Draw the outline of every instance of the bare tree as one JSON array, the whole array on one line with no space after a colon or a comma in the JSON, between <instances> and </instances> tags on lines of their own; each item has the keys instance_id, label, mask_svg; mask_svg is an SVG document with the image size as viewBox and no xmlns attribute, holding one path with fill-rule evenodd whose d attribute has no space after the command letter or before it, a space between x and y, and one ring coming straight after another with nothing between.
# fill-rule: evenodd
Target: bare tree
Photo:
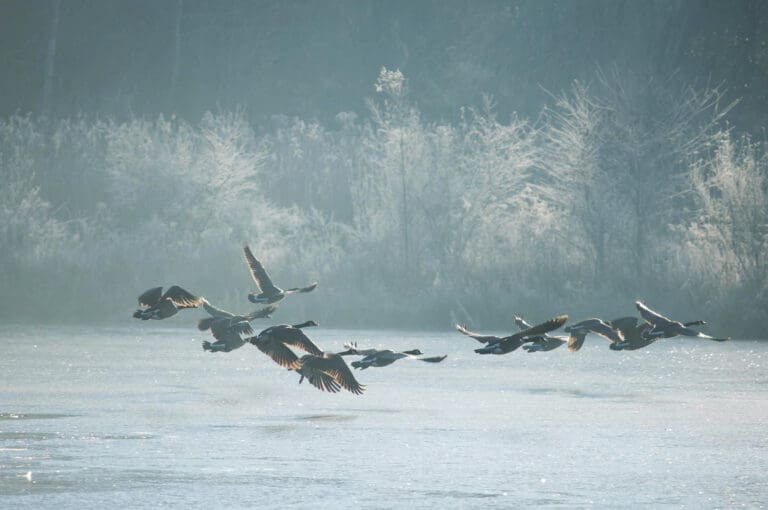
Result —
<instances>
[{"instance_id":1,"label":"bare tree","mask_svg":"<svg viewBox=\"0 0 768 510\"><path fill-rule=\"evenodd\" d=\"M60 11L61 0L53 0L48 43L44 65L44 76L42 98L42 106L41 110L44 115L48 115L51 105L51 97L54 78L58 33L59 29Z\"/></svg>"},{"instance_id":2,"label":"bare tree","mask_svg":"<svg viewBox=\"0 0 768 510\"><path fill-rule=\"evenodd\" d=\"M181 54L181 28L184 11L184 0L177 0L176 7L174 14L174 22L173 57L171 69L170 92L170 105L177 108L178 104L176 97L178 92L177 88L179 73Z\"/></svg>"},{"instance_id":3,"label":"bare tree","mask_svg":"<svg viewBox=\"0 0 768 510\"><path fill-rule=\"evenodd\" d=\"M677 255L692 270L687 282L694 287L689 290L699 295L714 308L720 311L739 309L738 316L751 315L762 309L763 317L753 317L753 321L764 320L768 302L768 159L762 147L745 137L735 142L728 132L721 132L713 153L694 162L690 168L690 189L695 205L691 215L692 222L684 234L685 243L679 246L681 252Z\"/></svg>"}]
</instances>

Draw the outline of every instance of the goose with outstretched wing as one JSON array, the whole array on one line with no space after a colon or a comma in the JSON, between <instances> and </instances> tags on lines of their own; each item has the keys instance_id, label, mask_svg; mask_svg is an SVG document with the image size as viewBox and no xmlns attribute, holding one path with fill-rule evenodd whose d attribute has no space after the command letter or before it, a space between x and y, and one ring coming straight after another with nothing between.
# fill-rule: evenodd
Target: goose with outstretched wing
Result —
<instances>
[{"instance_id":1,"label":"goose with outstretched wing","mask_svg":"<svg viewBox=\"0 0 768 510\"><path fill-rule=\"evenodd\" d=\"M198 321L198 329L202 331L210 330L212 335L216 340L215 342L203 341L203 349L212 352L229 352L242 346L247 341L242 337L254 334L250 321L261 318L268 318L277 307L276 305L270 305L250 313L242 315L237 315L214 306L207 301L203 299L203 308L212 316Z\"/></svg>"},{"instance_id":2,"label":"goose with outstretched wing","mask_svg":"<svg viewBox=\"0 0 768 510\"><path fill-rule=\"evenodd\" d=\"M623 337L623 342L612 342L609 347L613 350L636 350L647 346L654 342L657 338L648 336L647 333L651 327L648 323L644 321L638 324L639 321L637 317L623 317L609 321L610 326L621 333Z\"/></svg>"},{"instance_id":3,"label":"goose with outstretched wing","mask_svg":"<svg viewBox=\"0 0 768 510\"><path fill-rule=\"evenodd\" d=\"M194 295L176 284L167 289L165 293L162 292L163 287L161 286L149 289L143 293L138 297L138 301L140 308L133 313L133 317L142 320L161 320L175 315L179 310L187 308L198 308L203 301L203 298Z\"/></svg>"},{"instance_id":4,"label":"goose with outstretched wing","mask_svg":"<svg viewBox=\"0 0 768 510\"><path fill-rule=\"evenodd\" d=\"M358 349L356 344L345 344L347 350L338 353L339 356L352 355L358 355L363 356L361 360L354 361L350 364L353 368L362 370L371 367L382 367L390 365L401 359L417 360L429 363L439 363L445 359L448 355L429 357L418 357L424 354L418 349L397 352L389 349L382 350L374 349Z\"/></svg>"},{"instance_id":5,"label":"goose with outstretched wing","mask_svg":"<svg viewBox=\"0 0 768 510\"><path fill-rule=\"evenodd\" d=\"M568 337L545 334L538 336L530 337L522 347L526 351L530 353L537 352L544 352L553 350L563 345L567 342ZM515 315L514 320L519 330L523 330L530 329L532 326L520 316Z\"/></svg>"},{"instance_id":6,"label":"goose with outstretched wing","mask_svg":"<svg viewBox=\"0 0 768 510\"><path fill-rule=\"evenodd\" d=\"M506 337L500 337L489 335L481 335L468 330L462 326L456 324L456 329L460 332L486 345L474 351L479 354L495 354L499 355L506 354L515 350L528 341L533 341L534 338L559 328L567 321L568 315L560 315L549 320Z\"/></svg>"},{"instance_id":7,"label":"goose with outstretched wing","mask_svg":"<svg viewBox=\"0 0 768 510\"><path fill-rule=\"evenodd\" d=\"M288 346L296 347L314 355L322 355L323 351L303 332L302 328L315 326L319 325L314 321L310 320L299 324L292 325L284 324L272 326L247 339L252 344L282 367L290 369L296 369L300 367L299 358Z\"/></svg>"},{"instance_id":8,"label":"goose with outstretched wing","mask_svg":"<svg viewBox=\"0 0 768 510\"><path fill-rule=\"evenodd\" d=\"M296 370L301 376L300 383L306 378L312 384L320 390L333 392L333 389L325 387L328 383L328 378L341 387L354 394L359 395L364 392L365 386L359 383L355 378L352 372L340 355L329 352L325 352L321 355L306 354L299 359L300 365Z\"/></svg>"},{"instance_id":9,"label":"goose with outstretched wing","mask_svg":"<svg viewBox=\"0 0 768 510\"><path fill-rule=\"evenodd\" d=\"M245 260L248 266L253 280L257 288L257 292L252 292L248 294L248 300L254 303L269 304L277 302L283 299L286 295L294 293L305 293L313 290L318 286L317 282L301 288L281 289L274 284L261 263L253 254L248 245L243 245L243 251Z\"/></svg>"},{"instance_id":10,"label":"goose with outstretched wing","mask_svg":"<svg viewBox=\"0 0 768 510\"><path fill-rule=\"evenodd\" d=\"M707 324L700 320L683 323L672 320L652 310L640 301L636 301L635 304L641 316L651 327L647 332L647 336L657 338L668 338L676 336L683 336L699 338L722 342L728 340L728 338L719 338L704 334L691 328L690 326L701 325Z\"/></svg>"},{"instance_id":11,"label":"goose with outstretched wing","mask_svg":"<svg viewBox=\"0 0 768 510\"><path fill-rule=\"evenodd\" d=\"M610 341L612 344L625 341L622 332L615 329L608 323L598 318L591 318L569 326L564 329L570 336L568 340L568 351L573 352L578 351L582 346L588 333L594 333Z\"/></svg>"}]
</instances>

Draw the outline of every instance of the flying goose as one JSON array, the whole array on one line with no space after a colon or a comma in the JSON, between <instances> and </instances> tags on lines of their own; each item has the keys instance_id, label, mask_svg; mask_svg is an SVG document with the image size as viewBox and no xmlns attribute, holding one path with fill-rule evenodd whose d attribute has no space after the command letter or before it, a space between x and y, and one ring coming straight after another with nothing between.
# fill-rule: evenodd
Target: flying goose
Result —
<instances>
[{"instance_id":1,"label":"flying goose","mask_svg":"<svg viewBox=\"0 0 768 510\"><path fill-rule=\"evenodd\" d=\"M522 346L523 349L530 353L535 352L546 352L557 348L566 343L568 337L545 334L533 337L526 339L527 345ZM519 330L531 329L531 325L521 317L515 314L514 320Z\"/></svg>"},{"instance_id":2,"label":"flying goose","mask_svg":"<svg viewBox=\"0 0 768 510\"><path fill-rule=\"evenodd\" d=\"M487 345L474 351L479 354L505 354L514 351L527 341L533 341L534 337L538 337L543 334L561 327L568 319L568 315L561 315L535 326L506 337L488 336L484 336L470 331L460 325L456 325L456 329L461 333L471 337L480 342Z\"/></svg>"},{"instance_id":3,"label":"flying goose","mask_svg":"<svg viewBox=\"0 0 768 510\"><path fill-rule=\"evenodd\" d=\"M188 308L197 308L202 302L202 298L194 295L177 285L172 285L163 295L162 290L162 286L149 289L143 293L138 297L138 301L140 308L133 313L133 317L138 319L145 320L153 319L160 320L173 316L181 309Z\"/></svg>"},{"instance_id":4,"label":"flying goose","mask_svg":"<svg viewBox=\"0 0 768 510\"><path fill-rule=\"evenodd\" d=\"M308 354L303 356L299 359L299 367L295 369L301 376L299 383L305 378L313 385L322 391L337 392L339 386L355 394L359 395L364 392L365 386L358 383L351 371L340 355L329 352L325 352L321 355Z\"/></svg>"},{"instance_id":5,"label":"flying goose","mask_svg":"<svg viewBox=\"0 0 768 510\"><path fill-rule=\"evenodd\" d=\"M728 338L716 338L705 334L690 328L689 326L700 325L706 324L700 320L684 323L673 321L654 311L649 308L640 301L636 301L635 304L641 316L651 327L646 336L657 338L668 338L676 336L686 336L707 339L720 342L728 340Z\"/></svg>"},{"instance_id":6,"label":"flying goose","mask_svg":"<svg viewBox=\"0 0 768 510\"><path fill-rule=\"evenodd\" d=\"M612 344L616 343L620 343L625 340L621 331L616 330L609 324L598 318L591 318L569 326L563 329L570 334L568 341L568 351L573 352L578 351L582 346L588 333L592 332L609 340Z\"/></svg>"},{"instance_id":7,"label":"flying goose","mask_svg":"<svg viewBox=\"0 0 768 510\"><path fill-rule=\"evenodd\" d=\"M203 299L203 308L212 316L198 321L198 329L202 331L210 329L212 336L217 340L212 343L207 341L203 341L203 349L212 352L229 352L242 346L246 342L240 335L251 335L255 334L249 322L260 318L267 318L278 306L270 305L245 315L236 315L213 306L207 300Z\"/></svg>"},{"instance_id":8,"label":"flying goose","mask_svg":"<svg viewBox=\"0 0 768 510\"><path fill-rule=\"evenodd\" d=\"M288 346L297 347L311 354L321 356L324 352L304 334L301 328L319 325L314 321L310 320L300 324L292 325L284 324L272 326L262 331L258 335L250 337L246 340L254 345L283 368L294 369L300 368L299 358Z\"/></svg>"},{"instance_id":9,"label":"flying goose","mask_svg":"<svg viewBox=\"0 0 768 510\"><path fill-rule=\"evenodd\" d=\"M359 355L364 357L360 360L351 362L353 368L362 370L372 366L375 367L382 367L387 366L400 359L409 359L433 363L437 363L443 361L448 355L422 358L416 357L423 354L420 350L416 349L412 350L397 352L387 349L385 350L371 349L358 350L356 344L345 344L347 350L338 353L339 356L350 355Z\"/></svg>"},{"instance_id":10,"label":"flying goose","mask_svg":"<svg viewBox=\"0 0 768 510\"><path fill-rule=\"evenodd\" d=\"M294 293L305 293L313 290L319 285L315 282L303 288L293 288L284 290L274 285L260 261L255 258L248 245L244 245L243 250L244 256L250 270L252 278L255 282L258 293L252 292L248 294L248 300L254 303L272 304L281 300L287 295Z\"/></svg>"},{"instance_id":11,"label":"flying goose","mask_svg":"<svg viewBox=\"0 0 768 510\"><path fill-rule=\"evenodd\" d=\"M636 350L647 346L654 342L657 338L646 336L651 327L648 323L644 322L638 324L638 317L622 317L622 318L611 320L609 323L612 328L620 332L624 339L622 342L614 342L609 345L610 349L615 350Z\"/></svg>"}]
</instances>

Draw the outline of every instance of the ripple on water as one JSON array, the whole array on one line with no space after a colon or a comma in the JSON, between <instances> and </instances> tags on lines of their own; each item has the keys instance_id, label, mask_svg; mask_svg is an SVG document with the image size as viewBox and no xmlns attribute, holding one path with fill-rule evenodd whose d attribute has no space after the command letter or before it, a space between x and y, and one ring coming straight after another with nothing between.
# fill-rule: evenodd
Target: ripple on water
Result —
<instances>
[{"instance_id":1,"label":"ripple on water","mask_svg":"<svg viewBox=\"0 0 768 510\"><path fill-rule=\"evenodd\" d=\"M0 421L7 420L45 420L76 417L79 415L70 414L52 413L19 413L9 412L7 413L0 413Z\"/></svg>"},{"instance_id":2,"label":"ripple on water","mask_svg":"<svg viewBox=\"0 0 768 510\"><path fill-rule=\"evenodd\" d=\"M294 417L295 420L302 421L321 422L323 421L332 422L349 421L357 419L359 417L356 415L344 414L309 414L307 415L299 415Z\"/></svg>"}]
</instances>

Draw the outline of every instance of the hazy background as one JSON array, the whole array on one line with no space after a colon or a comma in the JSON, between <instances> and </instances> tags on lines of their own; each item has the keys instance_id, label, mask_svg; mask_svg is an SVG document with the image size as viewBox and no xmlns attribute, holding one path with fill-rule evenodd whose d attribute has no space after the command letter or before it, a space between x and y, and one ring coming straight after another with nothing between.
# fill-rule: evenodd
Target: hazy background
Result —
<instances>
[{"instance_id":1,"label":"hazy background","mask_svg":"<svg viewBox=\"0 0 768 510\"><path fill-rule=\"evenodd\" d=\"M511 328L513 311L537 321L558 314L611 317L633 313L637 297L681 320L707 319L716 335L757 335L768 316L768 161L765 150L768 97L768 3L761 1L369 1L0 1L0 318L5 321L128 321L138 294L151 286L180 284L233 311L246 311L252 285L240 249L247 241L282 288L320 281L317 291L294 299L274 315L281 320L316 319L328 326L444 328L457 321L483 328Z\"/></svg>"}]
</instances>

